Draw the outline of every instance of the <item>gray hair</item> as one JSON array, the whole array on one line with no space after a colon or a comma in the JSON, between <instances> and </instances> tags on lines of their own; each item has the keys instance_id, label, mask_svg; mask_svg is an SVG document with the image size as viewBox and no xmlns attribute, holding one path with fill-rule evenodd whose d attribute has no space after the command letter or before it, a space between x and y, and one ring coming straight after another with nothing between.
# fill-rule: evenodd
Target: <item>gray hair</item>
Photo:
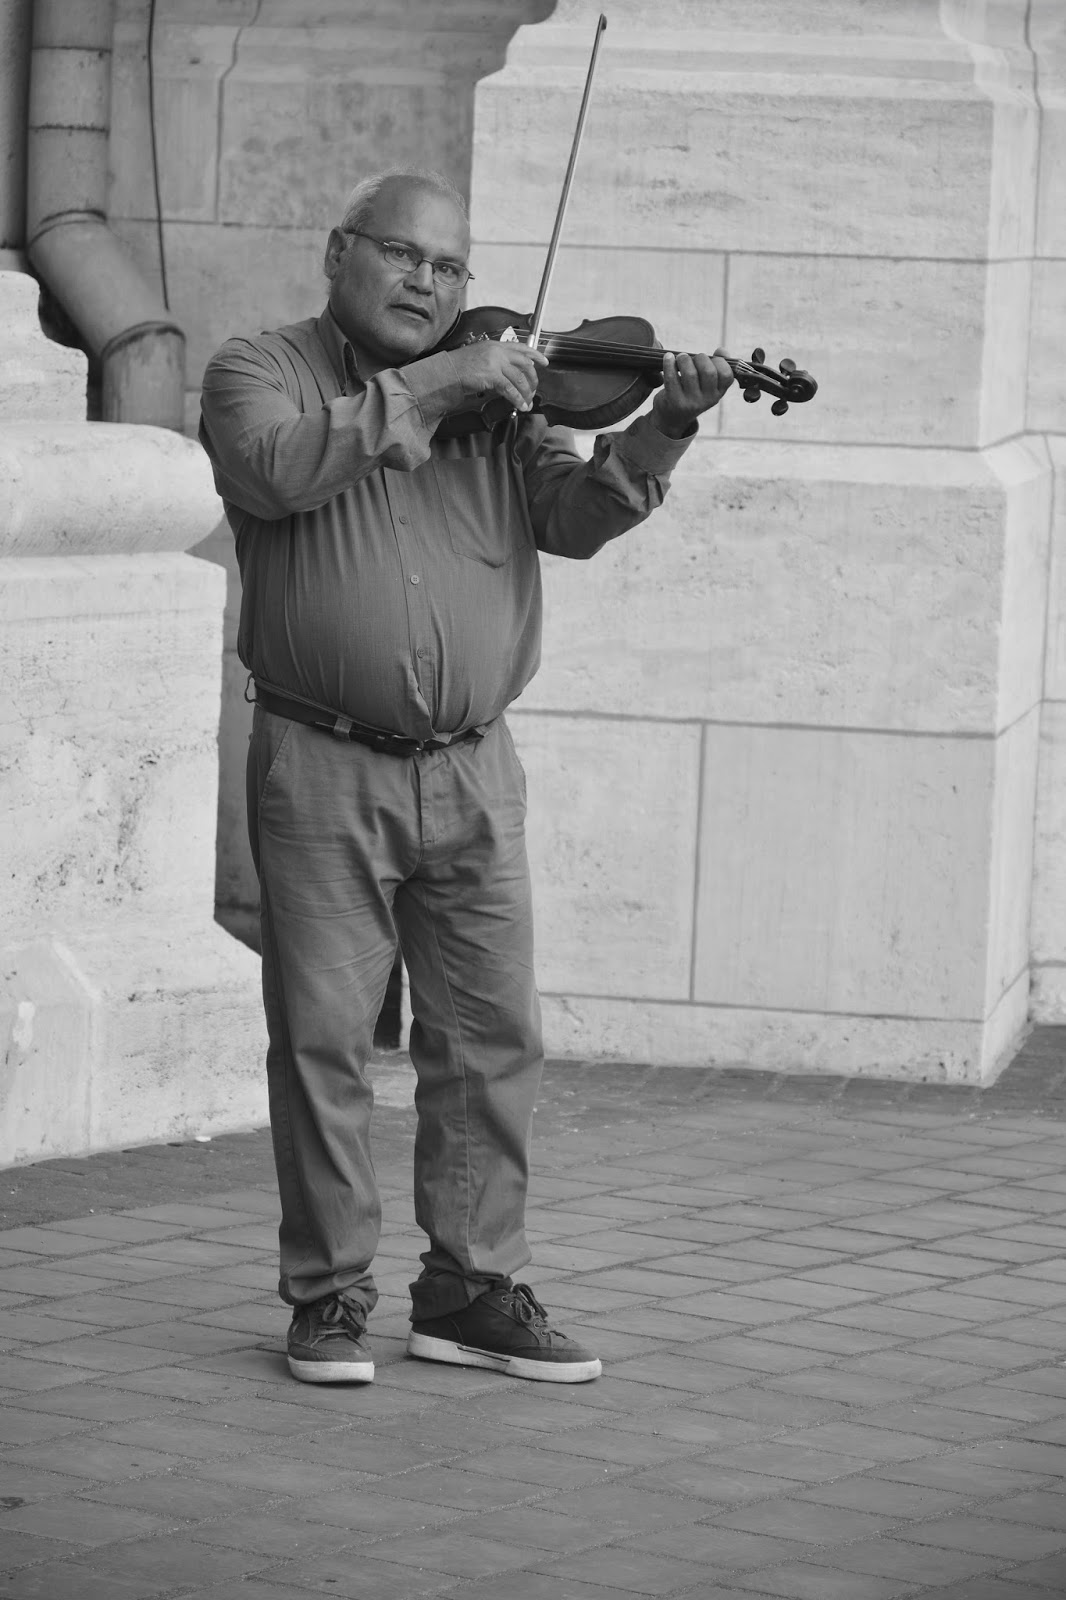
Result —
<instances>
[{"instance_id":1,"label":"gray hair","mask_svg":"<svg viewBox=\"0 0 1066 1600\"><path fill-rule=\"evenodd\" d=\"M384 185L391 179L402 178L415 182L449 199L465 218L468 212L465 197L448 178L434 170L411 166L392 168L365 178L358 183L348 196L340 225L341 231L346 233L363 228L370 218L374 203Z\"/></svg>"}]
</instances>

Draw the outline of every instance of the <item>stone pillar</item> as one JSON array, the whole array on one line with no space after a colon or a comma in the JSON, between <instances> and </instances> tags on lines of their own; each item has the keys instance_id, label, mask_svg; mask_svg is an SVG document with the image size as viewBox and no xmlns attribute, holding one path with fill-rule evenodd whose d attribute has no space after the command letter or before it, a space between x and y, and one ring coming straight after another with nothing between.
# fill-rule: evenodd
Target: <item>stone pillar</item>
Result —
<instances>
[{"instance_id":1,"label":"stone pillar","mask_svg":"<svg viewBox=\"0 0 1066 1600\"><path fill-rule=\"evenodd\" d=\"M1038 793L1032 933L1032 1016L1038 1022L1066 1024L1066 205L1063 198L1066 169L1066 11L1058 0L1034 0L1029 34L1037 63L1041 124L1032 314L1029 349L1028 428L1046 437L1055 470L1055 501Z\"/></svg>"},{"instance_id":2,"label":"stone pillar","mask_svg":"<svg viewBox=\"0 0 1066 1600\"><path fill-rule=\"evenodd\" d=\"M7 1042L0 1082L0 1166L159 1138L237 1129L266 1121L263 1029L257 960L212 921L223 574L183 553L217 521L218 507L206 460L196 444L164 429L84 422L85 357L45 340L37 323L37 284L27 275L0 272L0 677L7 687L0 804L0 1031Z\"/></svg>"},{"instance_id":3,"label":"stone pillar","mask_svg":"<svg viewBox=\"0 0 1066 1600\"><path fill-rule=\"evenodd\" d=\"M1026 374L1038 175L1038 111L1024 0L981 9L949 0L872 8L841 0L801 8L781 0L618 0L612 9L546 326L567 329L584 316L631 311L650 318L666 345L794 357L822 386L815 401L779 419L735 393L703 424L660 514L586 566L546 560L545 664L512 719L528 770L547 1040L552 1053L983 1082L1002 1068L1027 1026L1033 823L1042 686L1051 482L1047 442L1026 432ZM518 34L504 70L478 86L472 192L478 301L531 305L567 156L598 3L561 0L550 22Z\"/></svg>"}]
</instances>

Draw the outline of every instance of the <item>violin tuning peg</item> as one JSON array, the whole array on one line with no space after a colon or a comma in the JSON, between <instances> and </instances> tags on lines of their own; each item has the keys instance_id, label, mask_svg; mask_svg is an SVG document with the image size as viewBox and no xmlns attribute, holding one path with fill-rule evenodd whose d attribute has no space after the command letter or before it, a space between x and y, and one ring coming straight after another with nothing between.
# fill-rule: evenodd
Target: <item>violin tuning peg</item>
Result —
<instances>
[{"instance_id":1,"label":"violin tuning peg","mask_svg":"<svg viewBox=\"0 0 1066 1600\"><path fill-rule=\"evenodd\" d=\"M752 351L751 360L754 364L759 365L763 364L765 360L765 352L761 347L757 347Z\"/></svg>"},{"instance_id":2,"label":"violin tuning peg","mask_svg":"<svg viewBox=\"0 0 1066 1600\"><path fill-rule=\"evenodd\" d=\"M752 385L743 389L743 397L746 402L753 403L759 400L761 392L760 388L756 385Z\"/></svg>"},{"instance_id":3,"label":"violin tuning peg","mask_svg":"<svg viewBox=\"0 0 1066 1600\"><path fill-rule=\"evenodd\" d=\"M771 407L772 414L776 416L784 415L789 410L789 405L787 401L783 399L777 399Z\"/></svg>"},{"instance_id":4,"label":"violin tuning peg","mask_svg":"<svg viewBox=\"0 0 1066 1600\"><path fill-rule=\"evenodd\" d=\"M797 369L796 363L789 358L783 358L779 364L779 370L783 373L787 375L794 373Z\"/></svg>"}]
</instances>

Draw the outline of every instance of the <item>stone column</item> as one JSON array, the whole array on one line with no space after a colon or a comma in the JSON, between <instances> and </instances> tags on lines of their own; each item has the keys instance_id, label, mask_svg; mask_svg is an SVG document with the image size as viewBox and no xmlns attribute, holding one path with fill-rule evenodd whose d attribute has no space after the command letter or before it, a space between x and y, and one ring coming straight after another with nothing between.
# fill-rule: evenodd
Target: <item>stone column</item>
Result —
<instances>
[{"instance_id":1,"label":"stone column","mask_svg":"<svg viewBox=\"0 0 1066 1600\"><path fill-rule=\"evenodd\" d=\"M1063 199L1066 170L1066 11L1058 0L1034 0L1029 35L1034 50L1041 115L1041 134L1032 313L1029 347L1028 428L1046 438L1055 470L1055 503L1041 738L1032 923L1032 1015L1037 1022L1066 1024L1066 204Z\"/></svg>"},{"instance_id":2,"label":"stone column","mask_svg":"<svg viewBox=\"0 0 1066 1600\"><path fill-rule=\"evenodd\" d=\"M85 357L45 340L37 324L37 284L27 275L0 272L0 674L6 689L0 802L0 1031L7 1043L0 1083L0 1166L160 1138L237 1129L267 1120L258 961L212 920L223 573L183 553L216 523L219 511L206 459L195 443L162 429L85 422Z\"/></svg>"},{"instance_id":3,"label":"stone column","mask_svg":"<svg viewBox=\"0 0 1066 1600\"><path fill-rule=\"evenodd\" d=\"M666 345L793 356L821 385L817 399L780 420L734 393L702 425L660 514L586 567L547 560L545 664L512 719L528 768L548 1049L555 1053L982 1082L1002 1068L1027 1026L1034 809L1043 666L1051 481L1047 443L1026 431L1026 373L1038 174L1038 114L1024 0L982 9L947 0L875 7L839 0L801 8L781 0L618 0L612 10L546 326L567 329L583 316L631 311L650 318ZM550 22L519 32L504 70L478 86L472 192L478 300L531 305L558 194L598 4L561 0Z\"/></svg>"}]
</instances>

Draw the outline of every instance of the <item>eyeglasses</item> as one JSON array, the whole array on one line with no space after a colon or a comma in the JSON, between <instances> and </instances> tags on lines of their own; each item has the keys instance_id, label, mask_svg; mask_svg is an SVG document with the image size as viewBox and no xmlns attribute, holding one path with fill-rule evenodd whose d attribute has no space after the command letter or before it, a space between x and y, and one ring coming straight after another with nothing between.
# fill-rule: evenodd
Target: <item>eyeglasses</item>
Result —
<instances>
[{"instance_id":1,"label":"eyeglasses","mask_svg":"<svg viewBox=\"0 0 1066 1600\"><path fill-rule=\"evenodd\" d=\"M386 262L400 269L407 275L417 270L425 261L430 265L434 279L443 286L452 289L462 288L473 276L468 269L453 261L446 259L433 260L420 256L414 248L402 242L391 240L382 240L358 230L343 230L348 236L365 238L378 245Z\"/></svg>"}]
</instances>

